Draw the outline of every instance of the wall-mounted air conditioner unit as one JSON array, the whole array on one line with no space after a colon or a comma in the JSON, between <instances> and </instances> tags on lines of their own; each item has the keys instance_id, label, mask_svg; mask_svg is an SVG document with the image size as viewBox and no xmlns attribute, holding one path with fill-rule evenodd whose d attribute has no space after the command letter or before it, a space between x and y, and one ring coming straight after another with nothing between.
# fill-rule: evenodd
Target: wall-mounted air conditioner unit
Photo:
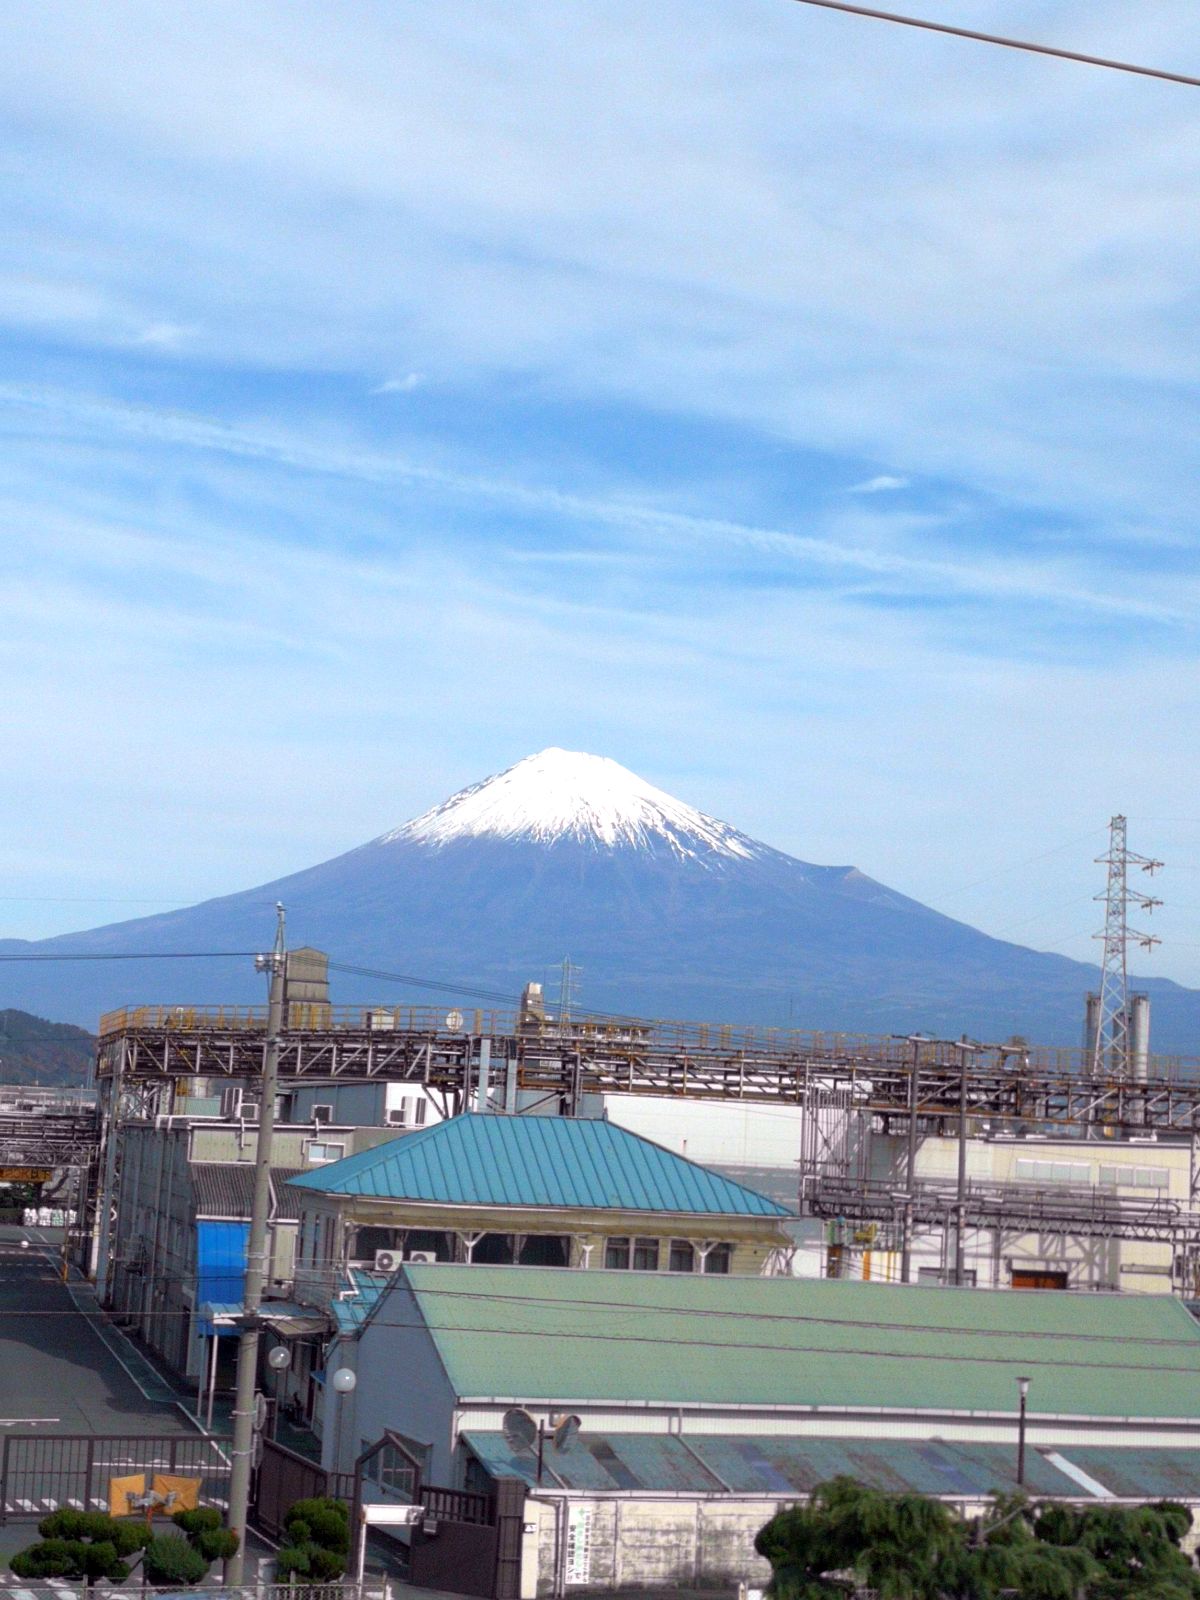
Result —
<instances>
[{"instance_id":1,"label":"wall-mounted air conditioner unit","mask_svg":"<svg viewBox=\"0 0 1200 1600\"><path fill-rule=\"evenodd\" d=\"M333 1105L328 1103L314 1103L311 1109L311 1117L314 1124L328 1124L332 1122L333 1114Z\"/></svg>"},{"instance_id":2,"label":"wall-mounted air conditioner unit","mask_svg":"<svg viewBox=\"0 0 1200 1600\"><path fill-rule=\"evenodd\" d=\"M399 1250L379 1250L375 1252L373 1265L376 1272L387 1273L395 1272L402 1263L402 1256Z\"/></svg>"},{"instance_id":3,"label":"wall-mounted air conditioner unit","mask_svg":"<svg viewBox=\"0 0 1200 1600\"><path fill-rule=\"evenodd\" d=\"M238 1113L239 1118L244 1121L258 1121L261 1106L256 1102L243 1100Z\"/></svg>"},{"instance_id":4,"label":"wall-mounted air conditioner unit","mask_svg":"<svg viewBox=\"0 0 1200 1600\"><path fill-rule=\"evenodd\" d=\"M437 1259L436 1252L429 1250L414 1250L407 1252L405 1259L407 1262L436 1263Z\"/></svg>"},{"instance_id":5,"label":"wall-mounted air conditioner unit","mask_svg":"<svg viewBox=\"0 0 1200 1600\"><path fill-rule=\"evenodd\" d=\"M407 1126L407 1103L387 1109L385 1121L387 1126Z\"/></svg>"}]
</instances>

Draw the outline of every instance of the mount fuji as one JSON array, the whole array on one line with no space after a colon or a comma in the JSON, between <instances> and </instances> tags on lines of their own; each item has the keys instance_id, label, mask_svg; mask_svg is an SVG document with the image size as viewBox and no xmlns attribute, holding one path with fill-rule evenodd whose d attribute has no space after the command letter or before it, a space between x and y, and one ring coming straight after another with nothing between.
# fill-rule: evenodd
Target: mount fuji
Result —
<instances>
[{"instance_id":1,"label":"mount fuji","mask_svg":"<svg viewBox=\"0 0 1200 1600\"><path fill-rule=\"evenodd\" d=\"M32 943L0 940L3 954L151 955L147 960L5 963L0 968L0 1003L91 1025L102 1010L128 1003L244 1003L265 997L249 960L166 960L174 951L251 951L270 943L275 900L287 907L290 944L315 944L341 965L399 972L461 985L514 996L530 978L544 982L552 1004L564 956L577 965L576 1009L829 1030L936 1033L1073 1045L1079 1040L1084 993L1098 981L1094 967L994 939L891 890L851 867L813 865L780 852L671 797L608 758L549 749L462 791L407 824L339 857L272 883L177 911ZM1154 1049L1192 1053L1200 1046L1200 994L1161 979L1138 982L1153 995ZM335 970L332 996L337 1002L442 1003L440 994Z\"/></svg>"}]
</instances>

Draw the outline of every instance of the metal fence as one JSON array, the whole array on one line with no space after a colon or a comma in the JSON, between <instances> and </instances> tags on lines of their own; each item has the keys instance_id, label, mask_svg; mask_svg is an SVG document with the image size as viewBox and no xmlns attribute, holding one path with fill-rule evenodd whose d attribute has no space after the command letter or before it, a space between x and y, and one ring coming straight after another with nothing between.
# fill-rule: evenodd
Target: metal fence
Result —
<instances>
[{"instance_id":1,"label":"metal fence","mask_svg":"<svg viewBox=\"0 0 1200 1600\"><path fill-rule=\"evenodd\" d=\"M292 1505L298 1500L327 1495L348 1502L353 1498L354 1474L330 1473L319 1464L286 1448L274 1440L264 1439L262 1457L255 1479L251 1515L252 1522L270 1537L278 1537L282 1531L284 1518Z\"/></svg>"},{"instance_id":2,"label":"metal fence","mask_svg":"<svg viewBox=\"0 0 1200 1600\"><path fill-rule=\"evenodd\" d=\"M157 1473L200 1479L200 1503L227 1510L230 1439L181 1435L168 1436L6 1435L0 1455L0 1522L36 1521L57 1508L108 1511L110 1479L144 1473L148 1481Z\"/></svg>"},{"instance_id":3,"label":"metal fence","mask_svg":"<svg viewBox=\"0 0 1200 1600\"><path fill-rule=\"evenodd\" d=\"M351 1582L320 1584L283 1584L267 1581L232 1587L221 1585L186 1588L186 1595L201 1600L393 1600L386 1580L370 1579L361 1586ZM183 1592L178 1585L167 1588L146 1587L135 1574L124 1586L99 1583L88 1586L81 1581L55 1580L53 1584L23 1583L11 1578L3 1591L14 1600L130 1600L134 1595L179 1597Z\"/></svg>"}]
</instances>

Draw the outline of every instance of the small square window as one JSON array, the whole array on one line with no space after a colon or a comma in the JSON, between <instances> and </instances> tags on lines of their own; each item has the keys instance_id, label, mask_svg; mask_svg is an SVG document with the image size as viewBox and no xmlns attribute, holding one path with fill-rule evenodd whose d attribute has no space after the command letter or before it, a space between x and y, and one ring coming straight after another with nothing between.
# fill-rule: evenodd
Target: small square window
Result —
<instances>
[{"instance_id":1,"label":"small square window","mask_svg":"<svg viewBox=\"0 0 1200 1600\"><path fill-rule=\"evenodd\" d=\"M308 1161L314 1164L335 1162L342 1159L345 1153L345 1144L316 1141L310 1141L307 1153Z\"/></svg>"},{"instance_id":2,"label":"small square window","mask_svg":"<svg viewBox=\"0 0 1200 1600\"><path fill-rule=\"evenodd\" d=\"M712 1247L704 1259L703 1271L708 1274L728 1274L731 1269L732 1246L723 1242Z\"/></svg>"},{"instance_id":3,"label":"small square window","mask_svg":"<svg viewBox=\"0 0 1200 1600\"><path fill-rule=\"evenodd\" d=\"M641 1271L657 1271L659 1263L659 1240L651 1238L638 1238L634 1240L633 1261L633 1269Z\"/></svg>"},{"instance_id":4,"label":"small square window","mask_svg":"<svg viewBox=\"0 0 1200 1600\"><path fill-rule=\"evenodd\" d=\"M614 1237L606 1240L605 1267L609 1269L628 1269L630 1265L631 1241L629 1237Z\"/></svg>"},{"instance_id":5,"label":"small square window","mask_svg":"<svg viewBox=\"0 0 1200 1600\"><path fill-rule=\"evenodd\" d=\"M669 1260L669 1270L673 1272L695 1272L695 1251L693 1246L689 1241L672 1240L670 1245Z\"/></svg>"}]
</instances>

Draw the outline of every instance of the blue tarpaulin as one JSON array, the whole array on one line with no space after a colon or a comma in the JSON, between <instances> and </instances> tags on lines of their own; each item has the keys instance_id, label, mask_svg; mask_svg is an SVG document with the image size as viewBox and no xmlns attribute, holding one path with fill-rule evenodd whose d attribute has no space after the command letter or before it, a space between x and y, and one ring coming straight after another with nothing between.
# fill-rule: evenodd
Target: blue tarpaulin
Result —
<instances>
[{"instance_id":1,"label":"blue tarpaulin","mask_svg":"<svg viewBox=\"0 0 1200 1600\"><path fill-rule=\"evenodd\" d=\"M206 1336L236 1336L239 1329L222 1325L218 1318L241 1314L249 1228L248 1222L201 1221L196 1224L198 1275L196 1303L200 1317L199 1329Z\"/></svg>"}]
</instances>

